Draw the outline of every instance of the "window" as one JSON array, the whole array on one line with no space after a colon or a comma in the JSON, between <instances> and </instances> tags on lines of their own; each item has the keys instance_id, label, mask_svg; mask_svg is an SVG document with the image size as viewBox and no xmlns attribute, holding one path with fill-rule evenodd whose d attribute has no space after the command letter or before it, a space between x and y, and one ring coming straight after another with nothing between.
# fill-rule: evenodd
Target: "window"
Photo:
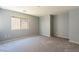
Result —
<instances>
[{"instance_id":1,"label":"window","mask_svg":"<svg viewBox=\"0 0 79 59\"><path fill-rule=\"evenodd\" d=\"M29 28L28 25L28 23L26 19L25 18L13 17L11 19L11 30L25 30Z\"/></svg>"},{"instance_id":2,"label":"window","mask_svg":"<svg viewBox=\"0 0 79 59\"><path fill-rule=\"evenodd\" d=\"M20 18L18 18L12 17L11 20L11 29L14 30L20 30Z\"/></svg>"},{"instance_id":3,"label":"window","mask_svg":"<svg viewBox=\"0 0 79 59\"><path fill-rule=\"evenodd\" d=\"M28 24L27 20L23 19L22 21L21 19L21 29L28 29Z\"/></svg>"}]
</instances>

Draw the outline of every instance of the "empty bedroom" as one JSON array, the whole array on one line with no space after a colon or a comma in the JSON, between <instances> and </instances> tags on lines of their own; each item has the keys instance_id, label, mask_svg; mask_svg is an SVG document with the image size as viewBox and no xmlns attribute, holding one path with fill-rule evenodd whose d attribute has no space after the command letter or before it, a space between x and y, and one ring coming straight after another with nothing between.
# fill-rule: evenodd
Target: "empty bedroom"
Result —
<instances>
[{"instance_id":1,"label":"empty bedroom","mask_svg":"<svg viewBox=\"0 0 79 59\"><path fill-rule=\"evenodd\" d=\"M79 25L78 27L79 23L79 7L77 6L0 6L0 52L79 52Z\"/></svg>"}]
</instances>

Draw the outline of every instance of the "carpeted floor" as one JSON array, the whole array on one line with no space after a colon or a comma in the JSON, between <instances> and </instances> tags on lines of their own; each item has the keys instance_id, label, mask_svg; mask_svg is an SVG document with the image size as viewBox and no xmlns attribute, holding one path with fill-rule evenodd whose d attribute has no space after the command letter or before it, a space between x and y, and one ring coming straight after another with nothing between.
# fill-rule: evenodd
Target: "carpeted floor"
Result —
<instances>
[{"instance_id":1,"label":"carpeted floor","mask_svg":"<svg viewBox=\"0 0 79 59\"><path fill-rule=\"evenodd\" d=\"M15 40L2 44L0 44L0 51L3 52L75 52L79 51L79 45L74 43L68 42L69 41L65 39L55 38L57 37L52 37L38 36L33 36L31 37L22 38L20 39L19 37L19 40Z\"/></svg>"}]
</instances>

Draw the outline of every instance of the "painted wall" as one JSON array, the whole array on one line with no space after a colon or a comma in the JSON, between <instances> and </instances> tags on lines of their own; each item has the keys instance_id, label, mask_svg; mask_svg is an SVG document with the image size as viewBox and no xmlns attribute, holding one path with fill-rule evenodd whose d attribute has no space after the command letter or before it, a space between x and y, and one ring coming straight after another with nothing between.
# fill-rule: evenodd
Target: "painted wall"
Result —
<instances>
[{"instance_id":1,"label":"painted wall","mask_svg":"<svg viewBox=\"0 0 79 59\"><path fill-rule=\"evenodd\" d=\"M34 35L38 34L38 17L29 15L16 12L6 10L0 9L0 40L4 40L8 38L11 38L24 35ZM27 19L29 23L29 30L20 30L12 31L11 28L11 17L14 16L18 16L16 17L20 16L26 18L27 18Z\"/></svg>"},{"instance_id":2,"label":"painted wall","mask_svg":"<svg viewBox=\"0 0 79 59\"><path fill-rule=\"evenodd\" d=\"M57 36L65 38L69 38L69 22L68 15L69 17L68 13L64 13L62 14L57 15L53 15L41 16L40 19L40 23L39 21L40 25L40 33L41 35L50 36L56 35Z\"/></svg>"},{"instance_id":3,"label":"painted wall","mask_svg":"<svg viewBox=\"0 0 79 59\"><path fill-rule=\"evenodd\" d=\"M40 17L40 22L39 22L40 23L40 34L45 35L45 36L50 36L51 32L52 31L52 33L54 33L54 35L59 36L59 37L68 38L70 39L70 42L74 42L79 44L79 9L75 9L65 13L63 13L58 15L55 15L50 17L50 16L42 16L42 17ZM51 28L51 26L53 27ZM51 17L52 17L52 18ZM52 20L52 21L51 21ZM53 30L52 30L53 29Z\"/></svg>"},{"instance_id":4,"label":"painted wall","mask_svg":"<svg viewBox=\"0 0 79 59\"><path fill-rule=\"evenodd\" d=\"M79 44L79 9L76 9L69 12L69 38L71 42L74 42Z\"/></svg>"},{"instance_id":5,"label":"painted wall","mask_svg":"<svg viewBox=\"0 0 79 59\"><path fill-rule=\"evenodd\" d=\"M54 27L54 35L59 36L57 37L69 38L69 21L68 16L69 18L68 13L61 13L63 14L55 15L54 18L54 25L53 23Z\"/></svg>"},{"instance_id":6,"label":"painted wall","mask_svg":"<svg viewBox=\"0 0 79 59\"><path fill-rule=\"evenodd\" d=\"M41 30L39 30L41 35L48 36L50 36L50 16L48 15L44 16L41 16L39 20L39 29Z\"/></svg>"},{"instance_id":7,"label":"painted wall","mask_svg":"<svg viewBox=\"0 0 79 59\"><path fill-rule=\"evenodd\" d=\"M50 36L54 36L54 17L55 19L54 15L50 15Z\"/></svg>"},{"instance_id":8,"label":"painted wall","mask_svg":"<svg viewBox=\"0 0 79 59\"><path fill-rule=\"evenodd\" d=\"M79 9L76 9L72 10L68 12L61 14L55 16L54 23L54 34L60 37L69 38L70 40L70 42L78 43L79 45Z\"/></svg>"}]
</instances>

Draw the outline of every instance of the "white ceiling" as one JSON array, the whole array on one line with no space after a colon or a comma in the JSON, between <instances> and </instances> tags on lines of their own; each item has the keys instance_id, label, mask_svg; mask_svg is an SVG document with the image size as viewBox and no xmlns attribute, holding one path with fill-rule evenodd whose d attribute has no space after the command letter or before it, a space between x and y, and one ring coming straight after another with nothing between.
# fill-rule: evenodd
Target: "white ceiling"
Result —
<instances>
[{"instance_id":1,"label":"white ceiling","mask_svg":"<svg viewBox=\"0 0 79 59\"><path fill-rule=\"evenodd\" d=\"M32 15L37 16L42 16L51 14L54 15L58 14L69 11L73 9L79 8L78 6L1 6L1 8L10 10L15 11L17 11L23 13Z\"/></svg>"}]
</instances>

